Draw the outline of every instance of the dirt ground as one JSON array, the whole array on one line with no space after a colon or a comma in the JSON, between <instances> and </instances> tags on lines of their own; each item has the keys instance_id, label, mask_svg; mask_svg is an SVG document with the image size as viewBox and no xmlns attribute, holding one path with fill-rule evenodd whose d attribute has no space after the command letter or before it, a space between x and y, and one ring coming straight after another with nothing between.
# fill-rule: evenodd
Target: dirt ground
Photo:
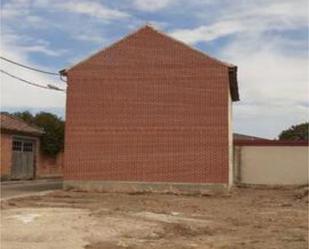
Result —
<instances>
[{"instance_id":1,"label":"dirt ground","mask_svg":"<svg viewBox=\"0 0 309 249\"><path fill-rule=\"evenodd\" d=\"M250 249L297 249L308 248L308 188L288 189L266 189L236 188L229 195L191 196L164 194L145 194L93 193L56 191L45 196L39 196L1 202L1 248L10 249L52 249L56 248L71 249L182 249L237 249L241 248Z\"/></svg>"}]
</instances>

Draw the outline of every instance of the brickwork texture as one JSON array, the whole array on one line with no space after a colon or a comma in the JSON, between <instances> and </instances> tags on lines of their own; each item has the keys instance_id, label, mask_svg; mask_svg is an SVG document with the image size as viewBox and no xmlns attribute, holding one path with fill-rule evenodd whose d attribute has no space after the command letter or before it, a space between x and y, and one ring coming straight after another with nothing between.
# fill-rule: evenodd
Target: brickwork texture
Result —
<instances>
[{"instance_id":1,"label":"brickwork texture","mask_svg":"<svg viewBox=\"0 0 309 249\"><path fill-rule=\"evenodd\" d=\"M11 171L11 166L12 148L12 142L11 135L3 133L1 133L0 140L1 140L0 155L1 159L1 163L0 168L1 178L5 178L9 176Z\"/></svg>"},{"instance_id":2,"label":"brickwork texture","mask_svg":"<svg viewBox=\"0 0 309 249\"><path fill-rule=\"evenodd\" d=\"M228 132L229 70L228 66L189 47L149 27L145 27L67 70L66 74L68 78L64 172L64 180L92 180L150 182L201 183L228 183L228 148L229 140Z\"/></svg>"},{"instance_id":3,"label":"brickwork texture","mask_svg":"<svg viewBox=\"0 0 309 249\"><path fill-rule=\"evenodd\" d=\"M62 177L63 161L63 152L61 152L57 155L55 157L47 155L41 152L40 147L40 140L36 137L32 137L28 135L27 138L30 138L36 141L34 149L34 156L35 164L34 171L35 169L34 176L37 178L60 177ZM0 141L1 139L0 156L1 160L0 169L0 177L5 180L9 180L11 176L12 158L13 155L12 150L12 143L14 134L16 136L21 135L18 133L14 133L10 132L10 133L1 132ZM23 136L26 134L22 134Z\"/></svg>"},{"instance_id":4,"label":"brickwork texture","mask_svg":"<svg viewBox=\"0 0 309 249\"><path fill-rule=\"evenodd\" d=\"M56 156L50 156L43 153L39 153L39 160L37 169L36 174L37 178L47 178L58 177L62 177L63 161L63 152L59 152Z\"/></svg>"}]
</instances>

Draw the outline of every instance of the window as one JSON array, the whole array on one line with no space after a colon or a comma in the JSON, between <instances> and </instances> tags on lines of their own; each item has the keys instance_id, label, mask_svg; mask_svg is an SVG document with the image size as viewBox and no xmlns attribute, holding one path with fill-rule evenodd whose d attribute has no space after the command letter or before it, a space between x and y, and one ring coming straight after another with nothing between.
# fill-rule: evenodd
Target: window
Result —
<instances>
[{"instance_id":1,"label":"window","mask_svg":"<svg viewBox=\"0 0 309 249\"><path fill-rule=\"evenodd\" d=\"M28 140L29 141L25 140L13 140L12 149L14 151L15 151L32 152L33 150L33 142Z\"/></svg>"},{"instance_id":2,"label":"window","mask_svg":"<svg viewBox=\"0 0 309 249\"><path fill-rule=\"evenodd\" d=\"M32 142L24 142L23 145L23 151L26 152L32 152L33 150L33 146Z\"/></svg>"},{"instance_id":3,"label":"window","mask_svg":"<svg viewBox=\"0 0 309 249\"><path fill-rule=\"evenodd\" d=\"M18 141L14 140L16 141L13 140L13 149L12 147L13 151L22 151L22 141Z\"/></svg>"}]
</instances>

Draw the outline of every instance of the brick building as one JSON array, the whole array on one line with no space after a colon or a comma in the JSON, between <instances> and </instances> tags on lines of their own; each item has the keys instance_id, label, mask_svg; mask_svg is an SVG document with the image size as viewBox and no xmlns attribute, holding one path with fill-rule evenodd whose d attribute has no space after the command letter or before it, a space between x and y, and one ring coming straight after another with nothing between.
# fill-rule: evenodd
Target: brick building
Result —
<instances>
[{"instance_id":1,"label":"brick building","mask_svg":"<svg viewBox=\"0 0 309 249\"><path fill-rule=\"evenodd\" d=\"M31 125L16 117L7 113L1 113L0 116L1 134L0 138L1 142L0 152L1 158L0 171L2 180L28 180L40 177L57 177L62 176L62 153L61 153L55 157L48 156L40 152L40 138L44 132L41 128Z\"/></svg>"},{"instance_id":2,"label":"brick building","mask_svg":"<svg viewBox=\"0 0 309 249\"><path fill-rule=\"evenodd\" d=\"M236 71L236 66L222 62L188 46L148 26L145 26L85 60L61 72L68 79L64 175L66 187L115 188L119 189L156 187L199 188L214 186L226 187L232 184L232 153L231 102L239 100Z\"/></svg>"}]
</instances>

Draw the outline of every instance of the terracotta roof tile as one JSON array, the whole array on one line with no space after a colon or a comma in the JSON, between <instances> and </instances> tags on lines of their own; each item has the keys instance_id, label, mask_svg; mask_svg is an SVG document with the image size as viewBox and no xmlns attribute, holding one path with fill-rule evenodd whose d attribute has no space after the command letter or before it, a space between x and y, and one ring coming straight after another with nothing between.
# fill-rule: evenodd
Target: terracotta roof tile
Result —
<instances>
[{"instance_id":1,"label":"terracotta roof tile","mask_svg":"<svg viewBox=\"0 0 309 249\"><path fill-rule=\"evenodd\" d=\"M15 131L18 132L31 134L36 135L41 135L45 132L40 128L36 126L32 125L31 125L20 119L14 116L7 113L2 112L0 115L1 119L1 124L0 122L1 130Z\"/></svg>"}]
</instances>

